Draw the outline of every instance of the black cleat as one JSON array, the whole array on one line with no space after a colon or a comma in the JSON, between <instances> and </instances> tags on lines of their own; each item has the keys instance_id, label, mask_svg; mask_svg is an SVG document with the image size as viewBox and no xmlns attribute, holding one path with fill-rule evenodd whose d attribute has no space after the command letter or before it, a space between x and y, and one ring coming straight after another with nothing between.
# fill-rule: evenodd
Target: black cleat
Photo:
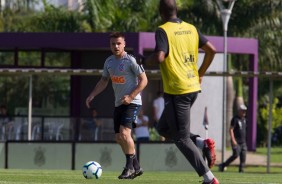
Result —
<instances>
[{"instance_id":1,"label":"black cleat","mask_svg":"<svg viewBox=\"0 0 282 184\"><path fill-rule=\"evenodd\" d=\"M118 179L133 179L135 175L135 170L126 168L125 167L121 174L122 175L118 176Z\"/></svg>"},{"instance_id":2,"label":"black cleat","mask_svg":"<svg viewBox=\"0 0 282 184\"><path fill-rule=\"evenodd\" d=\"M132 179L137 178L135 177L141 176L144 172L142 168L139 168L137 171L136 169L134 175Z\"/></svg>"},{"instance_id":3,"label":"black cleat","mask_svg":"<svg viewBox=\"0 0 282 184\"><path fill-rule=\"evenodd\" d=\"M219 165L219 172L224 172L225 170L225 166L222 164L224 163L220 164Z\"/></svg>"}]
</instances>

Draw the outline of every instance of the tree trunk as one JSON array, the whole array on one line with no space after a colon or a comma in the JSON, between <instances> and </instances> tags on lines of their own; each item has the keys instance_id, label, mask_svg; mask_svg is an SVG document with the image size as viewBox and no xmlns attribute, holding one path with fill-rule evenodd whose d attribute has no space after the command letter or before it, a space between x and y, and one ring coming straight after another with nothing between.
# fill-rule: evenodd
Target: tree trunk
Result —
<instances>
[{"instance_id":1,"label":"tree trunk","mask_svg":"<svg viewBox=\"0 0 282 184\"><path fill-rule=\"evenodd\" d=\"M235 97L234 93L233 78L232 76L228 76L226 79L227 87L226 91L227 95L226 114L226 145L229 146L230 146L230 137L229 133L230 123L233 116L233 111L234 95Z\"/></svg>"}]
</instances>

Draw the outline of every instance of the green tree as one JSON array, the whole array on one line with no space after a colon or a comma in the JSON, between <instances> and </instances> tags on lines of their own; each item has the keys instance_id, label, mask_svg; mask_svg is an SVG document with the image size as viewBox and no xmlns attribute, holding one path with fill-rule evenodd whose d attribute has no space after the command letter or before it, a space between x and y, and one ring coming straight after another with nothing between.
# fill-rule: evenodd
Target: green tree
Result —
<instances>
[{"instance_id":1,"label":"green tree","mask_svg":"<svg viewBox=\"0 0 282 184\"><path fill-rule=\"evenodd\" d=\"M158 1L154 0L121 0L123 1L110 0L106 1L102 0L86 0L83 11L86 17L86 22L90 25L92 32L98 32L117 31L128 32L149 31L153 31L156 27L151 27L159 20L157 8Z\"/></svg>"},{"instance_id":2,"label":"green tree","mask_svg":"<svg viewBox=\"0 0 282 184\"><path fill-rule=\"evenodd\" d=\"M265 146L267 143L267 136L268 134L266 133L268 129L269 107L270 108L269 98L266 94L265 96L261 98L260 102L259 115L260 123L258 126L258 136L259 134L258 140L258 144L261 145ZM282 126L282 117L281 115L282 111L282 107L278 107L279 101L279 99L278 98L274 98L274 101L272 107L272 133L274 129L280 126Z\"/></svg>"},{"instance_id":3,"label":"green tree","mask_svg":"<svg viewBox=\"0 0 282 184\"><path fill-rule=\"evenodd\" d=\"M65 8L61 7L56 7L47 3L46 0L43 1L44 6L44 10L41 12L39 12L25 21L24 24L19 31L24 32L85 32L83 24L84 23L83 18L79 12L75 11L69 11Z\"/></svg>"},{"instance_id":4,"label":"green tree","mask_svg":"<svg viewBox=\"0 0 282 184\"><path fill-rule=\"evenodd\" d=\"M38 3L38 0L30 0L26 1L18 0L6 0L6 5L5 7L1 7L0 12L0 32L15 32L19 31L25 21L25 19L30 17L34 15L36 12L34 8Z\"/></svg>"}]
</instances>

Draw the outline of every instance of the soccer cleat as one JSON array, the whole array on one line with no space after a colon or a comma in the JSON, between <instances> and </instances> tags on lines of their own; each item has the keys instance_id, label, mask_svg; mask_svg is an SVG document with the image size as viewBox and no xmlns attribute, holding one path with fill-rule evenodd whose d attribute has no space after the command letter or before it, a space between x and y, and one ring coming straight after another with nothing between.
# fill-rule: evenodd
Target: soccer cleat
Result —
<instances>
[{"instance_id":1,"label":"soccer cleat","mask_svg":"<svg viewBox=\"0 0 282 184\"><path fill-rule=\"evenodd\" d=\"M244 173L244 167L243 166L239 166L239 173Z\"/></svg>"},{"instance_id":2,"label":"soccer cleat","mask_svg":"<svg viewBox=\"0 0 282 184\"><path fill-rule=\"evenodd\" d=\"M121 174L121 175L117 177L120 179L133 179L135 174L135 170L126 168L125 167Z\"/></svg>"},{"instance_id":3,"label":"soccer cleat","mask_svg":"<svg viewBox=\"0 0 282 184\"><path fill-rule=\"evenodd\" d=\"M214 166L216 160L215 149L215 144L214 140L213 140L209 138L204 141L205 143L205 145L203 149L203 154L206 159L207 159L208 163L208 167L211 168Z\"/></svg>"},{"instance_id":4,"label":"soccer cleat","mask_svg":"<svg viewBox=\"0 0 282 184\"><path fill-rule=\"evenodd\" d=\"M141 176L144 172L142 168L141 168L137 170L136 168L134 175L132 179L136 178L137 176Z\"/></svg>"},{"instance_id":5,"label":"soccer cleat","mask_svg":"<svg viewBox=\"0 0 282 184\"><path fill-rule=\"evenodd\" d=\"M220 164L219 165L219 172L224 172L225 168L226 167L222 164L224 163Z\"/></svg>"},{"instance_id":6,"label":"soccer cleat","mask_svg":"<svg viewBox=\"0 0 282 184\"><path fill-rule=\"evenodd\" d=\"M210 182L203 182L203 184L219 184L219 181L214 177L212 181Z\"/></svg>"}]
</instances>

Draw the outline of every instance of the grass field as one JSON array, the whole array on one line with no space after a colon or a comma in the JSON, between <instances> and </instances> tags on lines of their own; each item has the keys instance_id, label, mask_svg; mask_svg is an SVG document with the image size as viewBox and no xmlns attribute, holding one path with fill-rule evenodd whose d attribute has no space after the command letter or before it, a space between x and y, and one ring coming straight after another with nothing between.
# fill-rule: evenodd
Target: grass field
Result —
<instances>
[{"instance_id":1,"label":"grass field","mask_svg":"<svg viewBox=\"0 0 282 184\"><path fill-rule=\"evenodd\" d=\"M282 156L281 158L282 151L282 147L272 147L271 150L271 162L274 163L282 163ZM256 151L257 154L266 155L267 155L267 148L263 147L265 148L257 148Z\"/></svg>"},{"instance_id":2,"label":"grass field","mask_svg":"<svg viewBox=\"0 0 282 184\"><path fill-rule=\"evenodd\" d=\"M85 179L82 174L79 170L74 171L68 170L23 170L7 169L9 170L2 169L0 172L0 184L93 184L91 183L104 184L129 183L138 184L197 184L201 183L201 178L197 176L195 172L146 172L141 176L133 180L118 180L117 177L120 173L116 172L103 171L102 177L98 180L94 179ZM229 167L228 171L221 173L213 170L213 172L219 180L221 184L275 184L282 183L282 168L273 168L272 174L266 174L265 168L246 168L246 173L241 174L237 172L237 168Z\"/></svg>"},{"instance_id":3,"label":"grass field","mask_svg":"<svg viewBox=\"0 0 282 184\"><path fill-rule=\"evenodd\" d=\"M96 184L111 184L122 183L145 184L200 184L202 179L203 178L198 177L195 172L153 172L145 171L144 175L133 180L118 180L117 176L121 173L117 172L111 172L104 169L102 176L99 180L93 179L88 180L84 178L80 170L70 171L72 170L26 170L4 169L0 169L0 184ZM245 169L245 173L242 174L238 173L238 166L229 166L225 172L218 172L218 167L216 166L211 170L219 180L221 184L282 184L282 167L271 167L269 175L265 166L256 167L252 166L253 167L247 166ZM282 163L282 147L271 148L271 163ZM266 155L267 151L266 148L257 148L257 154Z\"/></svg>"}]
</instances>

